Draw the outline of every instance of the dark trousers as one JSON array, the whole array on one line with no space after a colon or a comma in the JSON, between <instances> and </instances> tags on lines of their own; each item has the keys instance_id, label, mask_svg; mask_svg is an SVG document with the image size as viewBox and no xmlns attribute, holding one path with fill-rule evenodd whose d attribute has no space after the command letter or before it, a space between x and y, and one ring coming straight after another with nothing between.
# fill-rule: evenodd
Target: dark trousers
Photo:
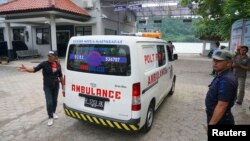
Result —
<instances>
[{"instance_id":1,"label":"dark trousers","mask_svg":"<svg viewBox=\"0 0 250 141\"><path fill-rule=\"evenodd\" d=\"M53 118L53 113L55 113L57 105L57 101L59 89L59 83L56 83L54 87L53 85L53 87L44 85L44 89L46 101L47 113L49 118Z\"/></svg>"},{"instance_id":2,"label":"dark trousers","mask_svg":"<svg viewBox=\"0 0 250 141\"><path fill-rule=\"evenodd\" d=\"M216 125L235 125L235 123L234 118L231 112L226 112L225 114L221 119ZM208 124L212 117L212 113L214 112L210 112L206 111L207 115L207 124Z\"/></svg>"}]
</instances>

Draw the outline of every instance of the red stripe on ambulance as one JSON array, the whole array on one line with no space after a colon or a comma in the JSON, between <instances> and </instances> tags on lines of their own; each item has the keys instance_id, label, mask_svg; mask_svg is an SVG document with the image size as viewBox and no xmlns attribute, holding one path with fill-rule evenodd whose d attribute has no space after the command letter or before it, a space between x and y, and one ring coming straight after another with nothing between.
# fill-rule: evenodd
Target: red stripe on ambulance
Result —
<instances>
[{"instance_id":1,"label":"red stripe on ambulance","mask_svg":"<svg viewBox=\"0 0 250 141\"><path fill-rule=\"evenodd\" d=\"M166 74L167 74L168 71L167 68L165 68L161 69L161 70L154 73L148 76L148 85L150 85L155 82L162 76Z\"/></svg>"}]
</instances>

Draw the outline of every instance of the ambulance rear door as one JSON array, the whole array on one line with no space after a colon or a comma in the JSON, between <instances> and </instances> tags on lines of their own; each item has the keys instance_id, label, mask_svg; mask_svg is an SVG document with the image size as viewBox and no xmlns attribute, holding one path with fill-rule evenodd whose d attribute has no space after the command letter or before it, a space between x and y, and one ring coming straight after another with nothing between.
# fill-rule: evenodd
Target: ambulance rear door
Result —
<instances>
[{"instance_id":1,"label":"ambulance rear door","mask_svg":"<svg viewBox=\"0 0 250 141\"><path fill-rule=\"evenodd\" d=\"M66 87L65 104L69 107L74 109L92 114L110 118L115 119L123 120L127 120L131 119L132 91L132 87L133 83L131 77L131 62L130 49L128 45L110 44L71 44L68 49L66 67Z\"/></svg>"}]
</instances>

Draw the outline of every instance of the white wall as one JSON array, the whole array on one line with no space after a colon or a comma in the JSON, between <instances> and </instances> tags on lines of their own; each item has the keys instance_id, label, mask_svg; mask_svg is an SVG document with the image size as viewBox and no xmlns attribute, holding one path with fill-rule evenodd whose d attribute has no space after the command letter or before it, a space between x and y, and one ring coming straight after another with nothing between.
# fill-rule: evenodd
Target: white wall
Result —
<instances>
[{"instance_id":1,"label":"white wall","mask_svg":"<svg viewBox=\"0 0 250 141\"><path fill-rule=\"evenodd\" d=\"M38 45L36 42L36 28L38 27L31 27L31 31L32 35L31 36L33 41L32 44L32 49L37 49L40 55L41 54L42 56L46 56L51 49L51 44L50 46L51 43L47 45Z\"/></svg>"},{"instance_id":2,"label":"white wall","mask_svg":"<svg viewBox=\"0 0 250 141\"><path fill-rule=\"evenodd\" d=\"M175 51L173 52L178 53L198 53L198 54L202 53L203 45L203 43L198 43L182 42L173 42L173 43L175 47ZM207 43L206 46L206 50L210 50L210 43ZM228 43L220 43L220 45L223 45L228 47Z\"/></svg>"},{"instance_id":3,"label":"white wall","mask_svg":"<svg viewBox=\"0 0 250 141\"><path fill-rule=\"evenodd\" d=\"M92 33L93 35L104 34L105 28L117 31L118 34L120 34L118 32L130 32L134 33L136 32L136 28L135 21L136 23L136 18L132 13L132 12L128 10L126 11L119 11L118 13L116 10L115 12L113 7L101 7L100 2L102 0L72 0L75 4L82 8L85 8L90 15L91 15L91 19L88 21L86 21L90 23L94 23L96 24L91 24L92 28ZM86 8L84 4L84 1L92 1L93 7ZM125 21L125 16L128 16L129 21ZM119 16L118 14L119 12Z\"/></svg>"},{"instance_id":4,"label":"white wall","mask_svg":"<svg viewBox=\"0 0 250 141\"><path fill-rule=\"evenodd\" d=\"M24 39L25 43L29 49L32 49L33 48L32 41L31 26L27 24L21 24L11 23L10 26L11 31L10 35L11 37L11 41L13 41L13 28L23 28L24 30ZM2 24L1 22L0 27L4 28L5 31L5 27L3 23ZM27 30L29 38L28 36L27 38L27 35L25 33ZM6 42L6 36L4 33L4 38ZM28 37L28 41L27 39Z\"/></svg>"},{"instance_id":5,"label":"white wall","mask_svg":"<svg viewBox=\"0 0 250 141\"><path fill-rule=\"evenodd\" d=\"M24 30L25 37L25 43L29 49L33 49L32 40L31 30L31 26L26 26ZM28 36L27 38L27 34L25 32L28 32Z\"/></svg>"},{"instance_id":6,"label":"white wall","mask_svg":"<svg viewBox=\"0 0 250 141\"><path fill-rule=\"evenodd\" d=\"M109 7L110 8L104 8L102 9L103 19L102 17L103 25L104 30L105 28L109 29L116 30L119 35L122 32L127 32L134 33L136 31L135 20L136 22L135 17L131 12L132 11L114 11L114 9Z\"/></svg>"}]
</instances>

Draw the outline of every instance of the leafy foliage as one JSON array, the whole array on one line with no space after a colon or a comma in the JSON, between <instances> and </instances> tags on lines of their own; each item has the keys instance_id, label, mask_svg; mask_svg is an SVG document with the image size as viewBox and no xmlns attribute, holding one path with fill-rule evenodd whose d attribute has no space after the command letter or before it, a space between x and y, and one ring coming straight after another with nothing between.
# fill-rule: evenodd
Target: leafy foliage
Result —
<instances>
[{"instance_id":1,"label":"leafy foliage","mask_svg":"<svg viewBox=\"0 0 250 141\"><path fill-rule=\"evenodd\" d=\"M205 20L201 19L200 21L195 24L196 25L195 27L196 29L195 36L200 39L205 40L221 40L220 30L220 26L219 25L218 20Z\"/></svg>"},{"instance_id":2,"label":"leafy foliage","mask_svg":"<svg viewBox=\"0 0 250 141\"><path fill-rule=\"evenodd\" d=\"M164 36L163 36L165 40L169 40L177 42L198 42L199 40L193 35L195 35L195 31L194 27L193 22L189 23L184 23L182 18L165 18L162 20L162 24L161 31L163 32ZM192 20L195 21L197 20Z\"/></svg>"},{"instance_id":3,"label":"leafy foliage","mask_svg":"<svg viewBox=\"0 0 250 141\"><path fill-rule=\"evenodd\" d=\"M196 36L199 38L205 37L212 37L216 36L221 38L225 40L229 39L230 35L231 26L236 20L249 18L250 16L250 1L248 0L182 0L181 2L182 6L188 6L188 4L193 3L199 4L197 9L192 9L193 11L202 16L202 20L197 25L197 32Z\"/></svg>"}]
</instances>

